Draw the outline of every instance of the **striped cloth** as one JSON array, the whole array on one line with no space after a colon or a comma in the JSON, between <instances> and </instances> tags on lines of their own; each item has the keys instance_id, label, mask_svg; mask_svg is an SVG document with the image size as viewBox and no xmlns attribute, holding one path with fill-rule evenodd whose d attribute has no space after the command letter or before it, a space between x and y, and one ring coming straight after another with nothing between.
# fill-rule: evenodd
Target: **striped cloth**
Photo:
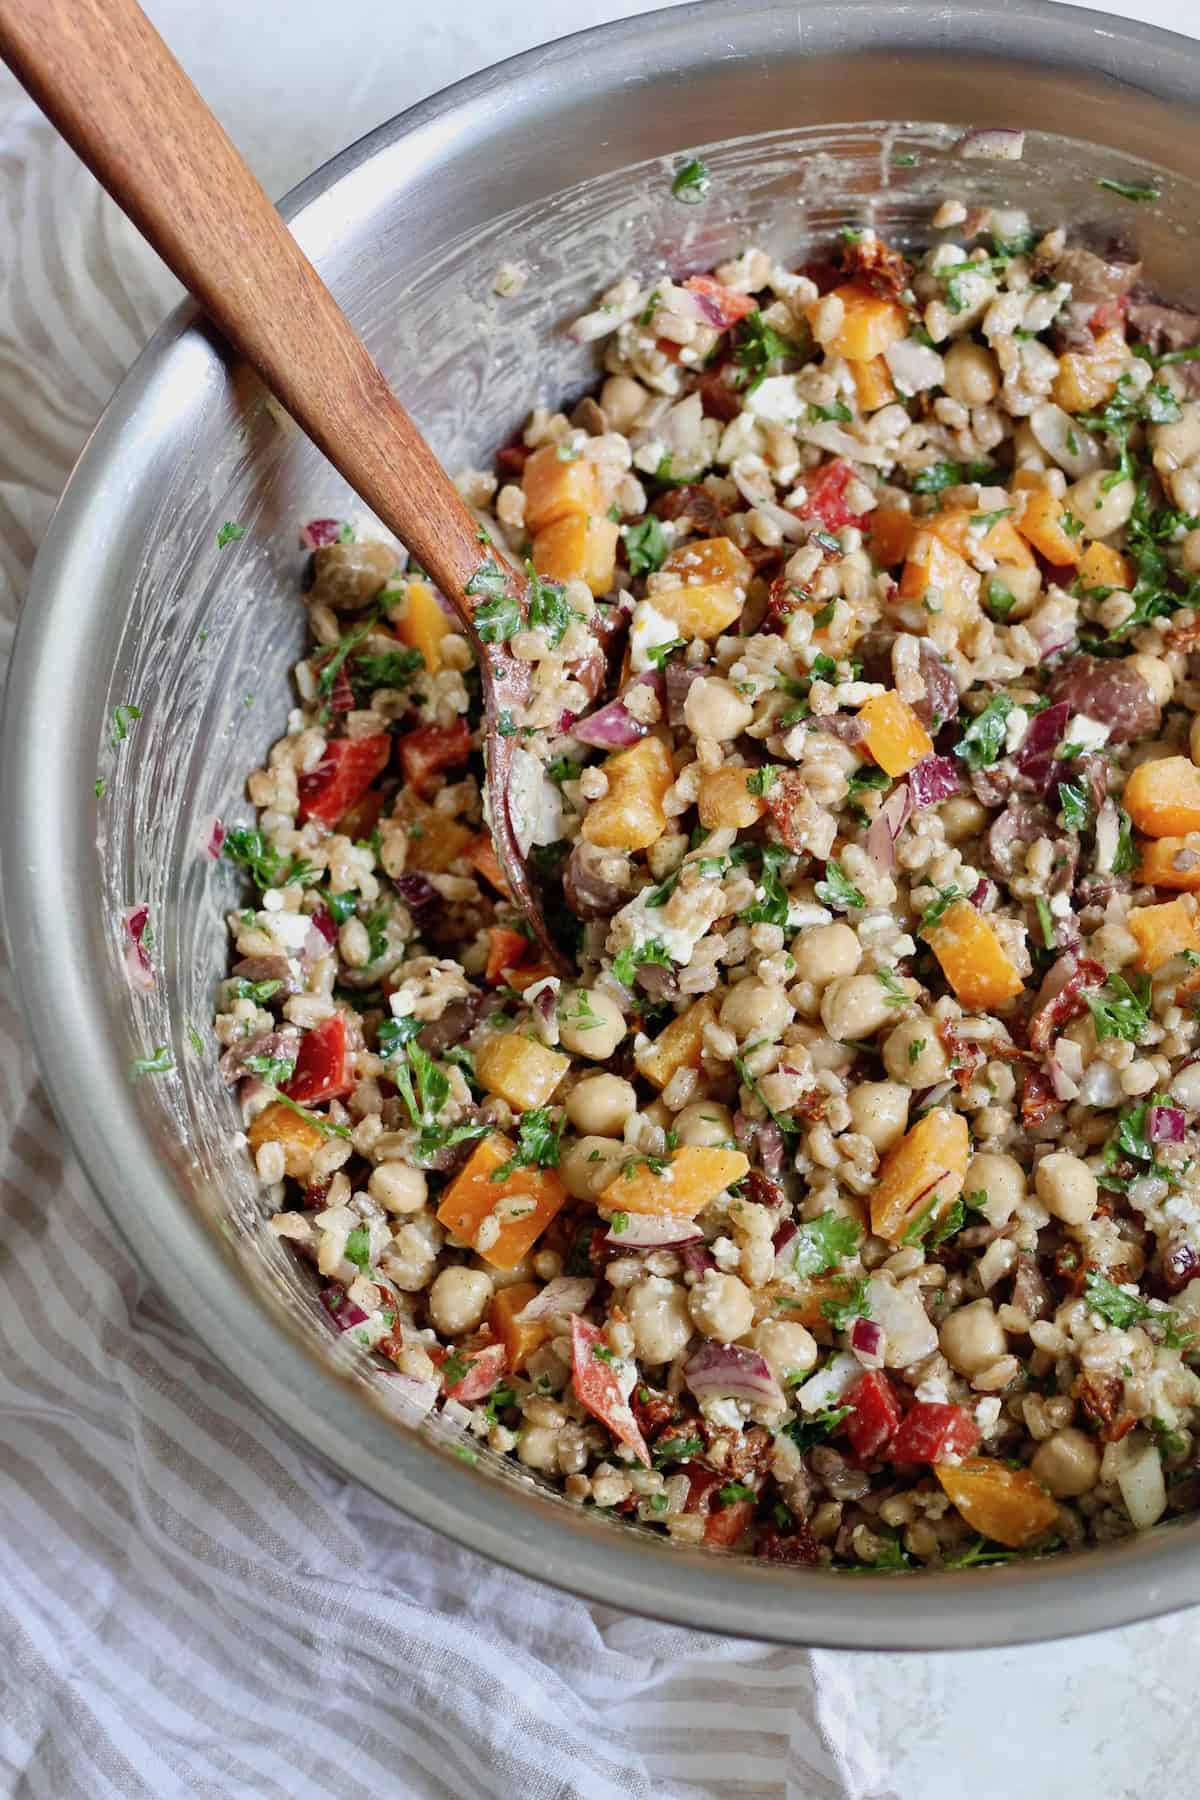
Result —
<instances>
[{"instance_id":1,"label":"striped cloth","mask_svg":"<svg viewBox=\"0 0 1200 1800\"><path fill-rule=\"evenodd\" d=\"M975 1791L1040 1800L1093 1792L1190 1791L1198 1660L1187 1617L1057 1650L949 1658L808 1655L684 1632L571 1600L457 1550L297 1451L195 1342L129 1258L60 1138L13 1009L8 969L0 964L0 1778L3 1794L50 1800L173 1800L173 1796L524 1796L524 1800L799 1796L801 1800L954 1800L987 1732L988 1769ZM5 656L27 571L65 472L106 397L173 295L171 284L26 101L0 82L0 480L0 657ZM1064 1725L1079 1786L1065 1785L1060 1761ZM995 1718L1021 1719L1020 1731L991 1732Z\"/></svg>"}]
</instances>

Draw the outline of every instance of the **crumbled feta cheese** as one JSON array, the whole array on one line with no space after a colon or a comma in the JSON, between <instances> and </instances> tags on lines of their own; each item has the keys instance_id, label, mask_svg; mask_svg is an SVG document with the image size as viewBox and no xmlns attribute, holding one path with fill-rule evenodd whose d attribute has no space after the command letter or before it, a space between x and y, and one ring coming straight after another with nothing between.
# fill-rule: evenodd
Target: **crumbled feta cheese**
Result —
<instances>
[{"instance_id":1,"label":"crumbled feta cheese","mask_svg":"<svg viewBox=\"0 0 1200 1800\"><path fill-rule=\"evenodd\" d=\"M1107 742L1110 727L1081 713L1072 719L1063 740L1064 745L1077 745L1086 750L1099 749Z\"/></svg>"},{"instance_id":2,"label":"crumbled feta cheese","mask_svg":"<svg viewBox=\"0 0 1200 1800\"><path fill-rule=\"evenodd\" d=\"M779 375L764 378L747 397L744 404L747 412L767 423L782 424L795 424L808 410L800 395L796 375Z\"/></svg>"},{"instance_id":3,"label":"crumbled feta cheese","mask_svg":"<svg viewBox=\"0 0 1200 1800\"><path fill-rule=\"evenodd\" d=\"M296 950L303 948L312 927L310 917L301 913L263 911L258 914L257 922L263 930L284 948Z\"/></svg>"},{"instance_id":4,"label":"crumbled feta cheese","mask_svg":"<svg viewBox=\"0 0 1200 1800\"><path fill-rule=\"evenodd\" d=\"M743 1420L736 1400L729 1398L716 1398L703 1401L700 1408L702 1415L713 1424L740 1430Z\"/></svg>"},{"instance_id":5,"label":"crumbled feta cheese","mask_svg":"<svg viewBox=\"0 0 1200 1800\"><path fill-rule=\"evenodd\" d=\"M634 673L643 673L654 667L649 653L656 647L677 641L680 635L677 625L657 610L649 600L638 600L634 609L629 636L631 668Z\"/></svg>"},{"instance_id":6,"label":"crumbled feta cheese","mask_svg":"<svg viewBox=\"0 0 1200 1800\"><path fill-rule=\"evenodd\" d=\"M1029 726L1029 715L1022 707L1014 707L1008 716L1006 724L1005 750L1008 755L1014 753L1023 742Z\"/></svg>"}]
</instances>

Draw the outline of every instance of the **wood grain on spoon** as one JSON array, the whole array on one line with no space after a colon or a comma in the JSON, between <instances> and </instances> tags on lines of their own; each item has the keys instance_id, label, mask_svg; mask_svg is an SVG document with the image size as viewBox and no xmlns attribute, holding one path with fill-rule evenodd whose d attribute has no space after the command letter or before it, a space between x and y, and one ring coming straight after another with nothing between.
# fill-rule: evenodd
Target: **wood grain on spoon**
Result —
<instances>
[{"instance_id":1,"label":"wood grain on spoon","mask_svg":"<svg viewBox=\"0 0 1200 1800\"><path fill-rule=\"evenodd\" d=\"M361 497L416 557L459 611L480 659L485 709L491 822L498 855L515 903L531 921L549 958L561 968L563 956L549 936L516 836L508 801L514 743L497 732L500 711L521 709L530 675L501 645L480 643L467 588L487 558L502 572L506 591L524 603L525 582L500 553L481 543L476 521L363 344L216 119L134 0L5 0L0 10L0 54L80 157L226 336L260 372L271 390Z\"/></svg>"}]
</instances>

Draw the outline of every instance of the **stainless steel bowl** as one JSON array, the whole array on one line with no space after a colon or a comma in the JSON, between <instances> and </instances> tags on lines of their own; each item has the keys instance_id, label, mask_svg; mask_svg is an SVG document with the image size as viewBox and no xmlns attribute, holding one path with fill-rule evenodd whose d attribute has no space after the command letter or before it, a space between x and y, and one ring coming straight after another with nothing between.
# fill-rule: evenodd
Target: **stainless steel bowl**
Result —
<instances>
[{"instance_id":1,"label":"stainless steel bowl","mask_svg":"<svg viewBox=\"0 0 1200 1800\"><path fill-rule=\"evenodd\" d=\"M301 641L296 523L347 504L343 485L187 307L168 321L117 393L70 481L37 564L18 637L4 724L3 888L13 961L47 1084L81 1159L128 1242L204 1342L301 1441L408 1512L483 1554L597 1600L707 1629L806 1644L883 1649L996 1645L1119 1624L1200 1600L1200 1519L1076 1558L922 1578L845 1577L684 1550L574 1508L489 1455L468 1466L444 1431L413 1431L383 1411L387 1388L329 1331L295 1268L256 1222L259 1207L230 1104L188 1035L204 1028L227 946L221 916L237 891L232 872L202 854L208 818L246 818L242 779L280 729L288 708L288 669ZM295 191L283 206L298 236L450 465L486 461L537 395L553 402L586 386L592 363L557 328L623 269L709 267L753 238L792 258L847 218L873 217L895 238L917 233L942 192L1027 206L1040 220L1120 230L1169 294L1200 302L1194 235L1200 212L1200 45L1073 7L857 0L812 4L712 0L571 37L458 85L354 145ZM136 997L122 972L120 912L145 899L157 928L157 988ZM1027 127L1023 162L954 160L950 143L969 124ZM708 200L690 208L669 197L672 157L701 151L714 176ZM490 276L505 258L527 261L533 276L520 299L495 300ZM1139 180L1154 171L1160 202L1135 206L1097 187L1097 176ZM167 1043L178 1072L130 1084L130 1057ZM142 709L123 746L110 746L112 709L129 702ZM217 550L216 529L227 518L248 527L242 542Z\"/></svg>"}]
</instances>

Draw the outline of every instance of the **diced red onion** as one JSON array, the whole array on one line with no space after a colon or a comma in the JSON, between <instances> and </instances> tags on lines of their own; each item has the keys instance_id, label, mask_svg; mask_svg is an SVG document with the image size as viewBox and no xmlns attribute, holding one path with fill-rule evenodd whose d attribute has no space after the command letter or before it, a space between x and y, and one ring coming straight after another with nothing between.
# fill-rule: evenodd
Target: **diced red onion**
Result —
<instances>
[{"instance_id":1,"label":"diced red onion","mask_svg":"<svg viewBox=\"0 0 1200 1800\"><path fill-rule=\"evenodd\" d=\"M717 1266L715 1258L702 1240L691 1241L681 1246L681 1256L686 1272L691 1274L697 1280L701 1280L706 1273Z\"/></svg>"},{"instance_id":2,"label":"diced red onion","mask_svg":"<svg viewBox=\"0 0 1200 1800\"><path fill-rule=\"evenodd\" d=\"M324 518L310 521L301 529L300 540L303 547L312 550L337 542L344 522L338 519Z\"/></svg>"},{"instance_id":3,"label":"diced red onion","mask_svg":"<svg viewBox=\"0 0 1200 1800\"><path fill-rule=\"evenodd\" d=\"M338 934L337 926L331 914L324 905L319 905L311 915L311 924L327 945L332 946L337 942Z\"/></svg>"},{"instance_id":4,"label":"diced red onion","mask_svg":"<svg viewBox=\"0 0 1200 1800\"><path fill-rule=\"evenodd\" d=\"M850 1334L850 1347L859 1362L865 1367L878 1369L884 1366L885 1333L879 1324L867 1318L859 1317L853 1321Z\"/></svg>"},{"instance_id":5,"label":"diced red onion","mask_svg":"<svg viewBox=\"0 0 1200 1800\"><path fill-rule=\"evenodd\" d=\"M785 1279L794 1274L794 1253L792 1247L799 1228L793 1220L786 1220L777 1229L773 1238L773 1245L775 1252L775 1274L778 1279Z\"/></svg>"},{"instance_id":6,"label":"diced red onion","mask_svg":"<svg viewBox=\"0 0 1200 1800\"><path fill-rule=\"evenodd\" d=\"M436 902L438 898L437 891L426 875L417 870L403 873L394 879L394 884L401 898L412 912L420 912Z\"/></svg>"},{"instance_id":7,"label":"diced red onion","mask_svg":"<svg viewBox=\"0 0 1200 1800\"><path fill-rule=\"evenodd\" d=\"M540 984L533 998L533 1006L539 1017L547 1023L554 1019L557 1005L557 988L548 981Z\"/></svg>"},{"instance_id":8,"label":"diced red onion","mask_svg":"<svg viewBox=\"0 0 1200 1800\"><path fill-rule=\"evenodd\" d=\"M561 1276L553 1279L531 1299L517 1316L518 1320L533 1322L559 1314L573 1314L581 1312L591 1298L596 1286L595 1279L581 1277Z\"/></svg>"},{"instance_id":9,"label":"diced red onion","mask_svg":"<svg viewBox=\"0 0 1200 1800\"><path fill-rule=\"evenodd\" d=\"M623 1249L642 1250L698 1244L703 1244L703 1233L693 1220L685 1217L665 1214L659 1215L630 1213L623 1215L625 1222L619 1231L611 1223L605 1241Z\"/></svg>"},{"instance_id":10,"label":"diced red onion","mask_svg":"<svg viewBox=\"0 0 1200 1800\"><path fill-rule=\"evenodd\" d=\"M1008 160L1020 160L1023 154L1025 134L1023 130L1004 128L972 129L962 135L953 146L952 153L967 159Z\"/></svg>"},{"instance_id":11,"label":"diced red onion","mask_svg":"<svg viewBox=\"0 0 1200 1800\"><path fill-rule=\"evenodd\" d=\"M143 936L149 921L149 906L143 903L127 909L122 916L124 939L123 959L130 982L138 991L148 992L154 987L154 974L151 959L143 943Z\"/></svg>"},{"instance_id":12,"label":"diced red onion","mask_svg":"<svg viewBox=\"0 0 1200 1800\"><path fill-rule=\"evenodd\" d=\"M938 1105L954 1090L955 1083L951 1080L942 1082L914 1094L912 1103L914 1112Z\"/></svg>"},{"instance_id":13,"label":"diced red onion","mask_svg":"<svg viewBox=\"0 0 1200 1800\"><path fill-rule=\"evenodd\" d=\"M913 810L913 802L908 784L902 782L889 795L870 826L866 842L867 852L875 867L882 873L892 873L896 868L895 845L900 833Z\"/></svg>"},{"instance_id":14,"label":"diced red onion","mask_svg":"<svg viewBox=\"0 0 1200 1800\"><path fill-rule=\"evenodd\" d=\"M578 741L593 747L617 750L629 747L646 735L648 727L633 717L619 697L585 718L572 724L571 733ZM664 675L658 671L648 671L637 677L631 685L648 685L654 689L661 706L665 691Z\"/></svg>"},{"instance_id":15,"label":"diced red onion","mask_svg":"<svg viewBox=\"0 0 1200 1800\"><path fill-rule=\"evenodd\" d=\"M1015 764L1021 775L1043 791L1048 786L1055 763L1055 753L1069 726L1071 709L1068 702L1063 701L1047 708L1032 719L1014 759Z\"/></svg>"},{"instance_id":16,"label":"diced red onion","mask_svg":"<svg viewBox=\"0 0 1200 1800\"><path fill-rule=\"evenodd\" d=\"M981 877L969 897L971 903L977 910L984 912L992 910L997 903L998 893L995 885L988 877Z\"/></svg>"},{"instance_id":17,"label":"diced red onion","mask_svg":"<svg viewBox=\"0 0 1200 1800\"><path fill-rule=\"evenodd\" d=\"M960 785L957 766L950 758L931 753L918 762L908 773L907 780L913 809L922 810L958 793Z\"/></svg>"},{"instance_id":18,"label":"diced red onion","mask_svg":"<svg viewBox=\"0 0 1200 1800\"><path fill-rule=\"evenodd\" d=\"M665 674L668 723L677 727L685 725L684 707L688 693L694 682L704 676L708 671L705 665L688 664L674 660L667 664Z\"/></svg>"},{"instance_id":19,"label":"diced red onion","mask_svg":"<svg viewBox=\"0 0 1200 1800\"><path fill-rule=\"evenodd\" d=\"M348 1299L344 1289L333 1284L322 1291L321 1300L337 1328L343 1333L367 1322L369 1315Z\"/></svg>"},{"instance_id":20,"label":"diced red onion","mask_svg":"<svg viewBox=\"0 0 1200 1800\"><path fill-rule=\"evenodd\" d=\"M1186 1122L1185 1112L1178 1108L1151 1105L1146 1114L1146 1135L1149 1141L1157 1143L1181 1143L1185 1140Z\"/></svg>"},{"instance_id":21,"label":"diced red onion","mask_svg":"<svg viewBox=\"0 0 1200 1800\"><path fill-rule=\"evenodd\" d=\"M226 833L221 820L214 816L207 823L201 832L204 854L213 860L218 860L221 855Z\"/></svg>"},{"instance_id":22,"label":"diced red onion","mask_svg":"<svg viewBox=\"0 0 1200 1800\"><path fill-rule=\"evenodd\" d=\"M735 1345L729 1347L709 1342L688 1359L683 1368L684 1381L698 1399L730 1398L756 1402L778 1402L783 1396L765 1359L759 1352Z\"/></svg>"},{"instance_id":23,"label":"diced red onion","mask_svg":"<svg viewBox=\"0 0 1200 1800\"><path fill-rule=\"evenodd\" d=\"M785 1142L782 1130L773 1120L767 1120L762 1124L758 1136L759 1159L764 1173L772 1180L782 1172L785 1149Z\"/></svg>"}]
</instances>

